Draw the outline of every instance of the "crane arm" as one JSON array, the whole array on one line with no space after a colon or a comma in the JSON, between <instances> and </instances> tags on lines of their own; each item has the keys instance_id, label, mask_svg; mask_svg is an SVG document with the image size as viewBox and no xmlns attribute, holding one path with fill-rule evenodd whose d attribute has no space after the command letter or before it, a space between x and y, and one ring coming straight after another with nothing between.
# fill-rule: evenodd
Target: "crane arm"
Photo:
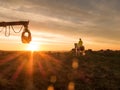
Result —
<instances>
[{"instance_id":1,"label":"crane arm","mask_svg":"<svg viewBox=\"0 0 120 90\"><path fill-rule=\"evenodd\" d=\"M28 27L29 21L14 21L12 22L0 22L0 27L3 27L16 25L23 25L24 27Z\"/></svg>"}]
</instances>

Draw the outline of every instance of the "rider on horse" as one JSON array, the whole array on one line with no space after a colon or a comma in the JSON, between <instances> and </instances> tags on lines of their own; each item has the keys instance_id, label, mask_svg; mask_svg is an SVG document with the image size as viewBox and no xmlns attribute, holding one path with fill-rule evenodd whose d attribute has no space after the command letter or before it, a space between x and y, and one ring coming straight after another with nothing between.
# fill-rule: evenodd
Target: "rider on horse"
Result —
<instances>
[{"instance_id":1,"label":"rider on horse","mask_svg":"<svg viewBox=\"0 0 120 90\"><path fill-rule=\"evenodd\" d=\"M78 48L81 48L79 47L83 46L83 42L80 37L78 44Z\"/></svg>"},{"instance_id":2,"label":"rider on horse","mask_svg":"<svg viewBox=\"0 0 120 90\"><path fill-rule=\"evenodd\" d=\"M83 51L84 51L83 41L82 41L80 37L77 47L78 45L78 50Z\"/></svg>"}]
</instances>

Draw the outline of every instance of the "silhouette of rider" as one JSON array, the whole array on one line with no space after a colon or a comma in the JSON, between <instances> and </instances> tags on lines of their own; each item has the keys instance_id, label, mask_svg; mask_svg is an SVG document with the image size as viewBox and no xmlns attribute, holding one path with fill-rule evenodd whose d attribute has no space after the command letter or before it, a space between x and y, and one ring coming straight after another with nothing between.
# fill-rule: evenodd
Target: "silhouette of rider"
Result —
<instances>
[{"instance_id":1,"label":"silhouette of rider","mask_svg":"<svg viewBox=\"0 0 120 90\"><path fill-rule=\"evenodd\" d=\"M79 48L83 46L83 42L80 37L78 44L78 46Z\"/></svg>"}]
</instances>

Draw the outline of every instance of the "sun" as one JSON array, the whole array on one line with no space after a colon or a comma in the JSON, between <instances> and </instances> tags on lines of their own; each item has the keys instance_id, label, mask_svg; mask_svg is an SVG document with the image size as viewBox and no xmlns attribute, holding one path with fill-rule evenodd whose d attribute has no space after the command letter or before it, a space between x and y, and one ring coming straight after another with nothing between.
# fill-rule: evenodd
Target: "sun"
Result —
<instances>
[{"instance_id":1,"label":"sun","mask_svg":"<svg viewBox=\"0 0 120 90\"><path fill-rule=\"evenodd\" d=\"M26 50L31 51L39 51L40 47L40 45L38 44L30 43L29 45L28 43Z\"/></svg>"}]
</instances>

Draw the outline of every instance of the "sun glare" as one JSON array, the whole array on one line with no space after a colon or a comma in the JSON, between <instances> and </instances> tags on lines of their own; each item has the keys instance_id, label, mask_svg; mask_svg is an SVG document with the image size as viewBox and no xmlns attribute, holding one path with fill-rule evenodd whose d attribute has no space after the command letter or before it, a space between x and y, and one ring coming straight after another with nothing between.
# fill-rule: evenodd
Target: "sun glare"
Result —
<instances>
[{"instance_id":1,"label":"sun glare","mask_svg":"<svg viewBox=\"0 0 120 90\"><path fill-rule=\"evenodd\" d=\"M40 45L32 43L30 43L30 45L29 43L26 49L26 50L31 51L39 51Z\"/></svg>"}]
</instances>

